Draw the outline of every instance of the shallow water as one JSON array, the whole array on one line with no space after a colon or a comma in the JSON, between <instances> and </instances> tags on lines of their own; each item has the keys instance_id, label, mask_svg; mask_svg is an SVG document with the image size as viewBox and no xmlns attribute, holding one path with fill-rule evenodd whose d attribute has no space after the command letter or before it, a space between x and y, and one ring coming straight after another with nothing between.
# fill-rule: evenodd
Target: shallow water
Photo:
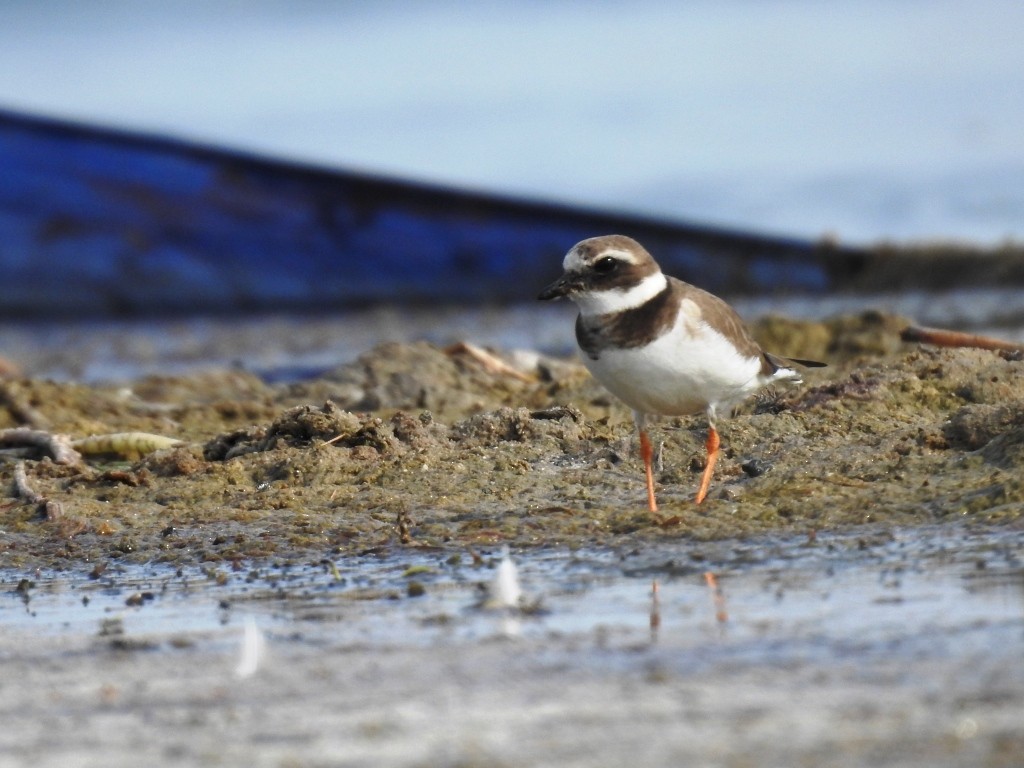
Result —
<instances>
[{"instance_id":1,"label":"shallow water","mask_svg":"<svg viewBox=\"0 0 1024 768\"><path fill-rule=\"evenodd\" d=\"M539 550L513 553L529 611L489 610L479 607L500 555L393 549L329 562L206 571L112 566L95 579L82 572L28 574L33 586L14 591L24 574L6 572L0 610L0 658L4 663L0 716L8 723L0 747L37 765L119 765L177 757L204 764L466 764L531 764L571 743L561 762L583 765L625 759L650 766L669 758L745 760L762 753L767 765L831 754L833 764L875 764L874 754L902 757L904 765L995 764L1020 746L1019 716L1024 702L1024 531L1020 530L941 527L663 545L636 551ZM703 575L716 573L722 602L716 603ZM145 733L144 743L130 759L126 750ZM47 736L44 724L74 726ZM246 624L257 628L245 652ZM423 596L412 597L411 581L423 586Z\"/></svg>"},{"instance_id":2,"label":"shallow water","mask_svg":"<svg viewBox=\"0 0 1024 768\"><path fill-rule=\"evenodd\" d=\"M753 642L779 636L808 637L828 643L855 636L863 640L892 634L894 620L908 637L928 628L1024 622L1024 532L998 529L971 532L965 542L962 528L914 528L885 534L827 535L806 539L787 537L653 547L638 552L541 550L514 553L526 602L535 608L522 613L519 634L584 633L611 628L643 640L650 636L651 582L657 580L661 619L655 638L674 643L711 632L732 642ZM247 616L269 630L296 624L361 623L360 636L375 644L419 644L432 642L438 632L449 640L471 640L491 630L495 612L478 609L499 558L495 552L476 562L467 554L409 549L302 565L204 569L158 566L112 566L100 574L6 573L0 582L7 586L0 619L7 631L50 635L90 633L111 617L120 620L127 635L159 635L175 632L216 632L236 626ZM718 622L704 574L714 572L724 593L729 619ZM424 586L422 597L407 597L411 581ZM26 591L15 591L22 577L33 583ZM141 594L139 606L125 604Z\"/></svg>"},{"instance_id":3,"label":"shallow water","mask_svg":"<svg viewBox=\"0 0 1024 768\"><path fill-rule=\"evenodd\" d=\"M394 306L320 316L263 315L229 318L193 318L129 321L7 323L0 325L0 355L17 363L33 377L90 382L131 379L150 374L171 375L212 367L235 366L275 380L303 378L343 364L381 343L425 340L444 345L463 340L507 350L535 350L562 355L574 354L573 318L576 310L566 302L556 304L533 302L501 307L458 307L414 308ZM923 325L994 334L1009 340L1024 340L1024 295L1017 289L990 288L940 293L910 292L889 295L807 296L740 298L732 303L747 321L772 314L801 319L820 319L839 314L855 314L869 309L897 313Z\"/></svg>"}]
</instances>

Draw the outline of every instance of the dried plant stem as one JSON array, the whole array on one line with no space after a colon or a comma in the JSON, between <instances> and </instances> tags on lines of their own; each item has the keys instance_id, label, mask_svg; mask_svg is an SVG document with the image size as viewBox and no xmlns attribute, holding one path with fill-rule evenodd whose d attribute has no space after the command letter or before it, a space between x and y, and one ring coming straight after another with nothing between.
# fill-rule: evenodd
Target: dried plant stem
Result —
<instances>
[{"instance_id":1,"label":"dried plant stem","mask_svg":"<svg viewBox=\"0 0 1024 768\"><path fill-rule=\"evenodd\" d=\"M491 374L507 376L528 383L536 383L536 378L515 368L493 353L467 341L462 341L449 346L444 350L446 354L453 357L461 355L467 356L478 364L486 371Z\"/></svg>"},{"instance_id":2,"label":"dried plant stem","mask_svg":"<svg viewBox=\"0 0 1024 768\"><path fill-rule=\"evenodd\" d=\"M1024 351L1024 344L999 339L991 337L948 330L914 326L909 326L902 330L900 336L903 341L910 342L915 342L947 347L965 347L1000 351L1019 352Z\"/></svg>"},{"instance_id":3,"label":"dried plant stem","mask_svg":"<svg viewBox=\"0 0 1024 768\"><path fill-rule=\"evenodd\" d=\"M81 454L72 447L69 439L66 435L54 434L46 431L23 428L0 430L0 445L15 446L25 446L40 449L57 463L72 466L77 466L83 463Z\"/></svg>"},{"instance_id":4,"label":"dried plant stem","mask_svg":"<svg viewBox=\"0 0 1024 768\"><path fill-rule=\"evenodd\" d=\"M63 516L63 510L59 502L52 501L34 489L29 482L25 464L22 460L16 464L14 472L14 481L16 494L30 503L41 506L47 519L52 521L59 519Z\"/></svg>"},{"instance_id":5,"label":"dried plant stem","mask_svg":"<svg viewBox=\"0 0 1024 768\"><path fill-rule=\"evenodd\" d=\"M14 476L14 482L16 494L31 503L38 504L45 503L46 498L33 489L29 483L24 461L20 461L15 465Z\"/></svg>"}]
</instances>

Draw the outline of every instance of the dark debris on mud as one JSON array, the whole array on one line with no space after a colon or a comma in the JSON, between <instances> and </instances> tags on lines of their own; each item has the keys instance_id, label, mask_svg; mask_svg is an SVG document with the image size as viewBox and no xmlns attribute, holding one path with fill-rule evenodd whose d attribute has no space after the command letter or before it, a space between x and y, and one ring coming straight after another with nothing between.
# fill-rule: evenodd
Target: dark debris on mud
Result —
<instances>
[{"instance_id":1,"label":"dark debris on mud","mask_svg":"<svg viewBox=\"0 0 1024 768\"><path fill-rule=\"evenodd\" d=\"M27 416L71 437L146 432L185 441L133 461L105 455L72 467L31 455L0 457L0 561L7 567L53 567L109 559L185 563L357 552L380 546L471 547L487 544L597 546L676 538L714 539L780 529L811 530L866 524L909 524L963 519L990 524L1020 524L1024 500L1024 364L1019 355L971 349L933 349L899 342L902 318L871 312L816 323L769 317L754 328L763 345L780 354L828 360L829 368L809 372L802 387L763 393L722 425L723 451L710 496L699 508L691 502L703 457L704 418L662 419L653 432L660 445L659 496L664 515L659 521L647 513L631 415L575 362L521 354L514 359L522 376L494 370L463 350L445 350L425 343L384 345L314 380L274 385L234 370L93 386L13 378L0 381L0 430L24 425ZM19 460L36 493L59 502L59 515L15 494L14 474Z\"/></svg>"}]
</instances>

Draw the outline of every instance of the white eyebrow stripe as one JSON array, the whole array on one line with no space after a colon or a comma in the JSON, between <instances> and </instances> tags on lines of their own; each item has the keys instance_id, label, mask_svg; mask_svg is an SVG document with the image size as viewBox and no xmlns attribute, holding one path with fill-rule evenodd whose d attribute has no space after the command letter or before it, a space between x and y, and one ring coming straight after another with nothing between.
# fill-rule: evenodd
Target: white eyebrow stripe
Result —
<instances>
[{"instance_id":1,"label":"white eyebrow stripe","mask_svg":"<svg viewBox=\"0 0 1024 768\"><path fill-rule=\"evenodd\" d=\"M594 259L595 262L600 259L608 256L618 258L632 265L638 265L639 261L636 254L631 251L627 251L613 248L609 248L599 253Z\"/></svg>"},{"instance_id":2,"label":"white eyebrow stripe","mask_svg":"<svg viewBox=\"0 0 1024 768\"><path fill-rule=\"evenodd\" d=\"M566 255L563 261L563 270L568 272L580 270L589 264L592 264L602 258L609 256L620 260L634 266L640 263L638 255L630 251L613 248L608 248L595 255L589 262L580 257L577 249L573 248Z\"/></svg>"}]
</instances>

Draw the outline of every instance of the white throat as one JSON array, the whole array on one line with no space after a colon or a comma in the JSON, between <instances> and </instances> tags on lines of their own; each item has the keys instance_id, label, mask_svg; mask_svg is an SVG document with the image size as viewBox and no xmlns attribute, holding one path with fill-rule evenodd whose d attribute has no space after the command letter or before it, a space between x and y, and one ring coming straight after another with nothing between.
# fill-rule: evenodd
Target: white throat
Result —
<instances>
[{"instance_id":1,"label":"white throat","mask_svg":"<svg viewBox=\"0 0 1024 768\"><path fill-rule=\"evenodd\" d=\"M637 284L628 288L620 288L582 293L572 296L582 315L593 316L619 312L640 306L661 293L667 287L667 278L660 271L645 277Z\"/></svg>"}]
</instances>

